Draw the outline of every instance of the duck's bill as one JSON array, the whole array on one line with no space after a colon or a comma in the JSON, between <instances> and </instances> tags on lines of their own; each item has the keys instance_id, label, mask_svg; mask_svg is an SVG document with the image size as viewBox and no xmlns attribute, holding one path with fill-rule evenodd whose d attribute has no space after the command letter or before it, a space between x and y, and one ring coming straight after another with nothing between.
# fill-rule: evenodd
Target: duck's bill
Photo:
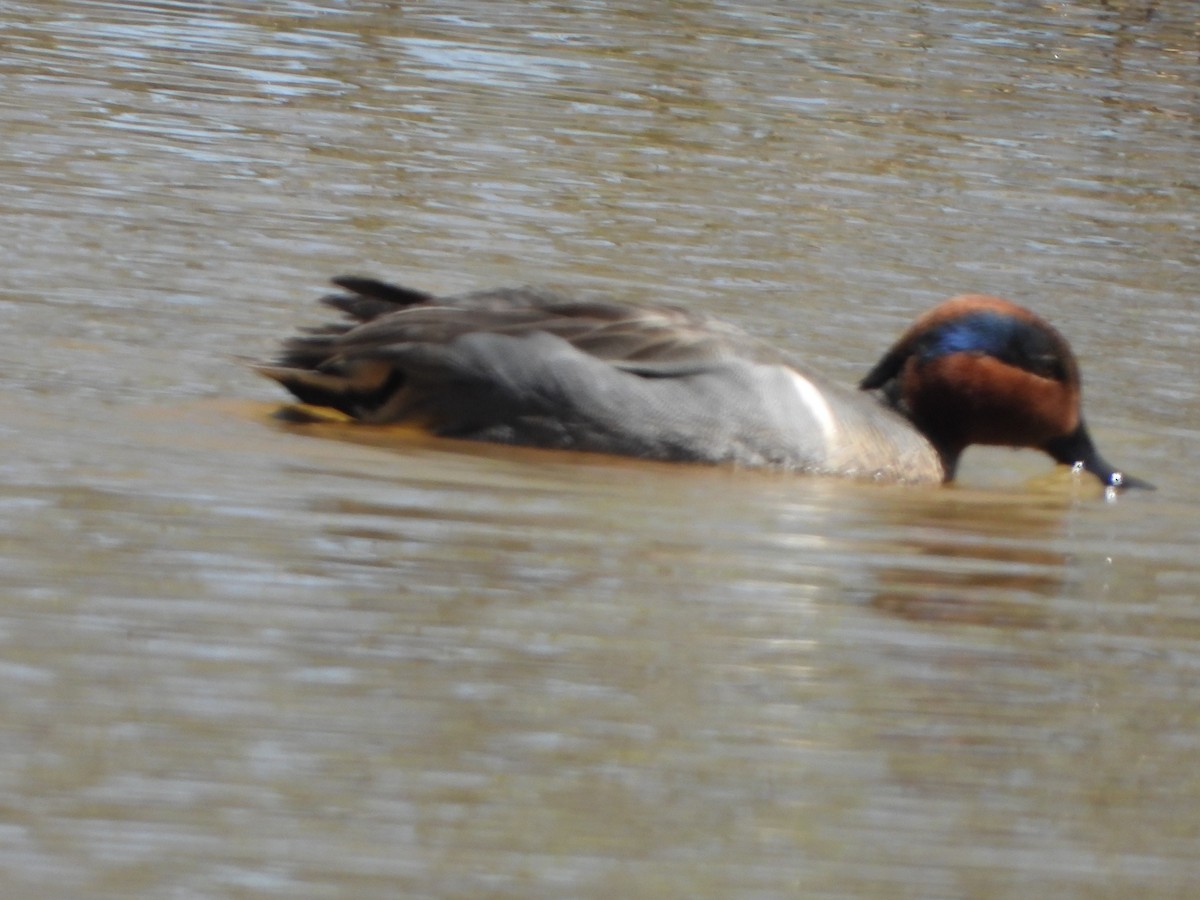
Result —
<instances>
[{"instance_id":1,"label":"duck's bill","mask_svg":"<svg viewBox=\"0 0 1200 900\"><path fill-rule=\"evenodd\" d=\"M1156 486L1148 481L1117 471L1113 471L1105 485L1121 490L1128 489L1156 490Z\"/></svg>"},{"instance_id":2,"label":"duck's bill","mask_svg":"<svg viewBox=\"0 0 1200 900\"><path fill-rule=\"evenodd\" d=\"M1118 490L1133 489L1154 490L1155 486L1151 483L1115 469L1100 456L1084 424L1081 421L1077 428L1069 434L1048 443L1043 448L1057 461L1085 470L1097 476L1106 487Z\"/></svg>"}]
</instances>

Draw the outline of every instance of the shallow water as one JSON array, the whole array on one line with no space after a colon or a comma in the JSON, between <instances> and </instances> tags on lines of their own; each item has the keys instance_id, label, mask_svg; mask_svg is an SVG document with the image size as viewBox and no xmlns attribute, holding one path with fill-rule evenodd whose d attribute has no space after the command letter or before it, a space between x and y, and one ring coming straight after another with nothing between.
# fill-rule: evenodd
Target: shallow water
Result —
<instances>
[{"instance_id":1,"label":"shallow water","mask_svg":"<svg viewBox=\"0 0 1200 900\"><path fill-rule=\"evenodd\" d=\"M364 3L11 2L0 23L3 216L0 580L0 869L5 896L518 896L1109 897L1189 895L1200 876L1197 678L1200 661L1197 345L1197 30L1188 2L902 4L880 0L795 11L771 4ZM1069 335L1082 361L1089 421L1106 456L1161 488L1104 502L1097 487L1026 453L971 451L957 488L906 489L458 444L337 425L298 428L271 418L282 395L242 367L298 323L314 324L325 277L349 271L395 277L434 291L537 280L671 301L730 316L846 383L858 379L913 315L950 293L992 291L1036 307Z\"/></svg>"}]
</instances>

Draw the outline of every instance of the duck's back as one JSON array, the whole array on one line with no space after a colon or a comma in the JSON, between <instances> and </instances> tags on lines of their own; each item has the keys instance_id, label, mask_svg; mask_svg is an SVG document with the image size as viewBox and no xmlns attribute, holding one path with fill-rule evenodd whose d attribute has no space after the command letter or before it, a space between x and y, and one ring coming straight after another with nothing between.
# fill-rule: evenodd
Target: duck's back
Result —
<instances>
[{"instance_id":1,"label":"duck's back","mask_svg":"<svg viewBox=\"0 0 1200 900\"><path fill-rule=\"evenodd\" d=\"M340 279L336 282L351 293L324 299L358 322L325 326L287 341L281 361L259 370L282 383L303 402L332 407L367 422L417 422L437 435L495 442L619 454L654 459L777 468L903 481L941 481L942 469L932 448L908 423L865 394L821 383L786 362L779 352L728 323L675 307L638 307L606 301L580 300L532 289L509 289L438 298L364 279Z\"/></svg>"}]
</instances>

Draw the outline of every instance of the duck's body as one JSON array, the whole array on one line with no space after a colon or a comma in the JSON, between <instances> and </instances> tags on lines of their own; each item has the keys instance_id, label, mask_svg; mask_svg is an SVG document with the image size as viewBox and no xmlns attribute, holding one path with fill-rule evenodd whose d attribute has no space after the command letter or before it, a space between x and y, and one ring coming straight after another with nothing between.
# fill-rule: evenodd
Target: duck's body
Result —
<instances>
[{"instance_id":1,"label":"duck's body","mask_svg":"<svg viewBox=\"0 0 1200 900\"><path fill-rule=\"evenodd\" d=\"M281 360L258 371L280 382L302 402L334 408L365 423L414 422L439 435L504 443L618 454L652 459L752 466L903 482L938 482L952 478L958 455L969 442L1038 446L1064 462L1080 461L1111 485L1121 480L1094 452L1079 415L1078 372L1064 340L1033 314L998 298L960 297L935 309L909 330L862 383L874 394L829 384L787 360L780 352L727 323L675 307L641 307L605 301L582 301L532 289L503 289L442 298L357 277L334 281L350 293L324 299L355 321L316 328L286 342ZM948 389L957 380L966 390Z\"/></svg>"}]
</instances>

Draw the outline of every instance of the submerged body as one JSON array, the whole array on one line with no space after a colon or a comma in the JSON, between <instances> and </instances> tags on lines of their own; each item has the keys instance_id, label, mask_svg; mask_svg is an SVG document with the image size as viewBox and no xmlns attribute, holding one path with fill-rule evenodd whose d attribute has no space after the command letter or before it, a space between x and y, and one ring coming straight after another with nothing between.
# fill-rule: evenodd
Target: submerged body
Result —
<instances>
[{"instance_id":1,"label":"submerged body","mask_svg":"<svg viewBox=\"0 0 1200 900\"><path fill-rule=\"evenodd\" d=\"M312 329L286 341L281 359L257 370L281 383L302 402L333 408L367 423L411 422L442 436L533 446L609 453L653 459L750 466L901 482L937 482L952 479L958 456L970 442L1040 447L1061 462L1080 462L1111 486L1131 484L1098 457L1080 417L1078 371L1064 339L1032 313L998 298L964 297L945 302L917 322L868 375L858 391L824 382L788 360L783 354L726 322L672 306L642 307L606 301L577 300L534 289L503 289L441 298L359 277L334 280L348 292L323 299L353 320Z\"/></svg>"}]
</instances>

